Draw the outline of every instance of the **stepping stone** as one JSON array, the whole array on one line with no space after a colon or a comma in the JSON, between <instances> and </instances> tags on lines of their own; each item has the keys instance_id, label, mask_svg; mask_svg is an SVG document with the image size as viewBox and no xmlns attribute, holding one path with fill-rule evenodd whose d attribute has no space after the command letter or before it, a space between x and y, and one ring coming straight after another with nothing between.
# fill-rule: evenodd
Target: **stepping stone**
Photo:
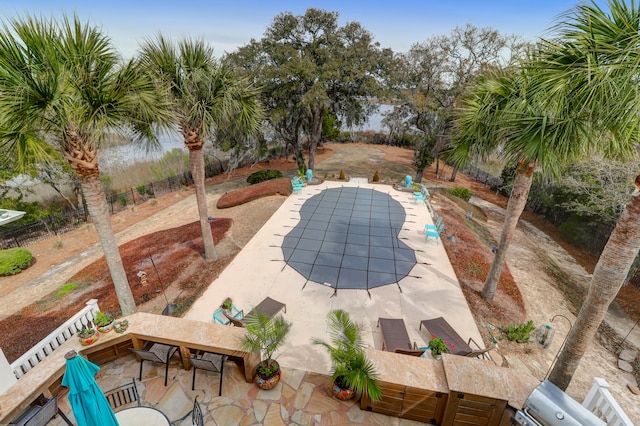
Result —
<instances>
[{"instance_id":1,"label":"stepping stone","mask_svg":"<svg viewBox=\"0 0 640 426\"><path fill-rule=\"evenodd\" d=\"M188 397L187 396L178 382L174 381L169 387L157 403L156 407L171 419L175 419L180 418L187 414L193 407L193 400ZM159 379L163 381L165 379Z\"/></svg>"},{"instance_id":2,"label":"stepping stone","mask_svg":"<svg viewBox=\"0 0 640 426\"><path fill-rule=\"evenodd\" d=\"M619 358L618 363L618 368L626 372L633 373L633 367L631 363L623 360Z\"/></svg>"},{"instance_id":3,"label":"stepping stone","mask_svg":"<svg viewBox=\"0 0 640 426\"><path fill-rule=\"evenodd\" d=\"M638 355L638 352L633 350L625 349L620 354L618 358L631 363L635 361Z\"/></svg>"}]
</instances>

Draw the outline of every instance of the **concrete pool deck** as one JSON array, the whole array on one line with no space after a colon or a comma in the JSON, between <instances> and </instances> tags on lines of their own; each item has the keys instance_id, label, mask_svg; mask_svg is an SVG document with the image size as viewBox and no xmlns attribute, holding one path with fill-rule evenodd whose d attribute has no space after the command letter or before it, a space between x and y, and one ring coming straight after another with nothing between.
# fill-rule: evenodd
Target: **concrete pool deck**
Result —
<instances>
[{"instance_id":1,"label":"concrete pool deck","mask_svg":"<svg viewBox=\"0 0 640 426\"><path fill-rule=\"evenodd\" d=\"M268 296L287 305L285 318L294 324L284 346L275 356L282 366L326 374L331 368L326 351L309 343L312 337L327 339L326 315L330 310L343 309L351 314L351 318L363 324L363 338L370 348L382 349L382 338L377 325L378 318L403 318L410 337L419 346L425 346L430 338L424 330L419 330L420 321L442 316L466 342L470 337L480 344L482 340L443 245L432 239L425 241L424 226L433 222L425 203L416 203L411 193L399 191L388 185L338 182L325 182L319 185L307 186L290 196L220 275L191 307L185 318L212 322L212 316L225 297L231 297L235 306L247 312ZM402 205L406 213L406 219L398 237L414 251L417 263L407 276L396 283L366 290L339 289L335 295L333 288L310 281L286 264L281 246L285 237L300 221L300 209L305 201L328 188L355 187L372 189L387 194Z\"/></svg>"}]
</instances>

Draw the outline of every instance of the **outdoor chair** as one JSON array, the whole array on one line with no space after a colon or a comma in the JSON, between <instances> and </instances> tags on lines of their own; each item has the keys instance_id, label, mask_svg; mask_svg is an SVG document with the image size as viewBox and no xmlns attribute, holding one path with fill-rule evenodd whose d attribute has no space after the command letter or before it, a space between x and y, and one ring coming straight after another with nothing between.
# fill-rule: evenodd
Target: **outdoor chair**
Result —
<instances>
[{"instance_id":1,"label":"outdoor chair","mask_svg":"<svg viewBox=\"0 0 640 426\"><path fill-rule=\"evenodd\" d=\"M424 184L420 184L420 190L418 191L413 191L413 194L416 195L422 195L423 191L426 190L426 185ZM412 185L409 185L409 189L411 186Z\"/></svg>"},{"instance_id":2,"label":"outdoor chair","mask_svg":"<svg viewBox=\"0 0 640 426\"><path fill-rule=\"evenodd\" d=\"M496 345L493 345L487 348L482 349L475 341L473 338L469 338L468 344L470 347L472 342L477 348L476 350L472 348L471 352L465 355L467 357L473 357L480 358L488 360L491 360L491 358L488 354L488 352L494 349Z\"/></svg>"},{"instance_id":3,"label":"outdoor chair","mask_svg":"<svg viewBox=\"0 0 640 426\"><path fill-rule=\"evenodd\" d=\"M451 354L466 356L473 351L466 342L443 317L435 318L421 321L419 329L424 328L430 337L435 336L439 337L448 342Z\"/></svg>"},{"instance_id":4,"label":"outdoor chair","mask_svg":"<svg viewBox=\"0 0 640 426\"><path fill-rule=\"evenodd\" d=\"M42 397L35 403L29 406L29 408L16 419L9 423L10 425L33 426L43 426L49 423L58 413L61 417L68 425L73 426L73 424L59 408L57 402L57 396L52 397L54 398L48 399Z\"/></svg>"},{"instance_id":5,"label":"outdoor chair","mask_svg":"<svg viewBox=\"0 0 640 426\"><path fill-rule=\"evenodd\" d=\"M437 228L436 230L432 230L426 229L425 233L426 237L426 241L428 241L430 237L434 238L435 239L437 243L439 243L440 235L443 231L444 229L444 225L442 222Z\"/></svg>"},{"instance_id":6,"label":"outdoor chair","mask_svg":"<svg viewBox=\"0 0 640 426\"><path fill-rule=\"evenodd\" d=\"M141 405L135 381L133 377L132 381L107 391L104 393L106 398L114 411L115 411L120 407L137 401L137 406Z\"/></svg>"},{"instance_id":7,"label":"outdoor chair","mask_svg":"<svg viewBox=\"0 0 640 426\"><path fill-rule=\"evenodd\" d=\"M414 192L414 194L416 205L420 202L422 202L426 203L426 199L430 196L429 192L424 185L420 192Z\"/></svg>"},{"instance_id":8,"label":"outdoor chair","mask_svg":"<svg viewBox=\"0 0 640 426\"><path fill-rule=\"evenodd\" d=\"M425 232L429 231L429 230L433 231L437 231L438 227L442 224L443 220L443 218L442 216L438 216L438 217L436 220L435 224L426 224L425 227Z\"/></svg>"},{"instance_id":9,"label":"outdoor chair","mask_svg":"<svg viewBox=\"0 0 640 426\"><path fill-rule=\"evenodd\" d=\"M284 313L286 313L286 304L275 300L269 297L267 297L262 301L241 319L233 318L225 312L222 312L232 325L240 327L244 327L246 319L253 315L260 314L265 316L270 319L277 314L280 310L284 310Z\"/></svg>"},{"instance_id":10,"label":"outdoor chair","mask_svg":"<svg viewBox=\"0 0 640 426\"><path fill-rule=\"evenodd\" d=\"M410 339L403 319L397 319L379 318L377 326L381 329L383 339L382 350L385 351L401 353L406 354L410 351L412 355L420 356L423 351L418 350L416 343L412 343Z\"/></svg>"},{"instance_id":11,"label":"outdoor chair","mask_svg":"<svg viewBox=\"0 0 640 426\"><path fill-rule=\"evenodd\" d=\"M164 385L167 385L169 361L178 348L177 346L168 345L159 343L153 343L151 347L147 350L143 349L139 350L138 349L130 348L140 359L140 369L139 380L142 380L142 370L144 360L165 364L165 380Z\"/></svg>"},{"instance_id":12,"label":"outdoor chair","mask_svg":"<svg viewBox=\"0 0 640 426\"><path fill-rule=\"evenodd\" d=\"M226 355L217 354L209 352L198 351L189 358L193 367L192 390L194 390L196 371L198 369L219 373L220 378L219 389L219 396L221 396L224 364L227 359Z\"/></svg>"},{"instance_id":13,"label":"outdoor chair","mask_svg":"<svg viewBox=\"0 0 640 426\"><path fill-rule=\"evenodd\" d=\"M171 425L180 425L187 417L191 416L191 424L194 426L204 426L204 418L201 407L197 400L199 395L196 395L193 406L192 410L182 417L178 419L171 421Z\"/></svg>"},{"instance_id":14,"label":"outdoor chair","mask_svg":"<svg viewBox=\"0 0 640 426\"><path fill-rule=\"evenodd\" d=\"M296 176L297 177L292 178L291 181L293 191L297 191L301 190L304 186L304 184L301 178Z\"/></svg>"}]
</instances>

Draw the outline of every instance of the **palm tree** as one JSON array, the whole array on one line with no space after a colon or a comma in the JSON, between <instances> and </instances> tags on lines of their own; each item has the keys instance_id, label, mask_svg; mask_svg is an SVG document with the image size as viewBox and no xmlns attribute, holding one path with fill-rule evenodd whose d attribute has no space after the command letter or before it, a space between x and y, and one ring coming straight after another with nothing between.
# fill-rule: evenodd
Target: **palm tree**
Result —
<instances>
[{"instance_id":1,"label":"palm tree","mask_svg":"<svg viewBox=\"0 0 640 426\"><path fill-rule=\"evenodd\" d=\"M312 343L324 347L329 353L332 363L332 380L343 388L349 388L376 401L381 399L382 393L378 383L378 376L372 363L366 356L365 351L366 346L361 337L362 326L352 320L347 312L342 310L335 310L328 313L327 320L329 330L330 342L317 338L312 338Z\"/></svg>"},{"instance_id":2,"label":"palm tree","mask_svg":"<svg viewBox=\"0 0 640 426\"><path fill-rule=\"evenodd\" d=\"M239 77L227 64L217 61L213 55L213 49L200 40L185 39L176 44L161 35L155 40L149 40L144 43L141 50L141 60L160 83L168 83L170 87L172 110L185 145L188 150L192 174L194 182L199 216L205 251L205 260L213 262L218 258L215 248L207 211L205 188L205 166L203 149L205 141L213 139L216 131L221 127L230 127L245 134L256 133L263 113L257 99L258 91L246 80Z\"/></svg>"},{"instance_id":3,"label":"palm tree","mask_svg":"<svg viewBox=\"0 0 640 426\"><path fill-rule=\"evenodd\" d=\"M590 141L588 122L580 111L571 109L561 100L552 105L530 94L531 87L536 84L536 74L520 68L505 70L495 70L482 77L464 100L456 118L457 134L450 157L457 165L468 161L472 152L477 157L482 158L499 151L507 164L516 164L516 175L508 203L502 230L495 256L482 290L482 297L489 299L494 297L499 279L506 260L507 251L520 216L524 210L533 180L534 169L539 168L542 172L558 176L561 165L585 155Z\"/></svg>"},{"instance_id":4,"label":"palm tree","mask_svg":"<svg viewBox=\"0 0 640 426\"><path fill-rule=\"evenodd\" d=\"M165 124L169 117L164 108L163 95L134 61L122 62L107 37L98 30L80 22L77 16L72 20L66 17L61 21L28 18L11 20L0 33L0 148L23 164L49 160L57 155L64 158L78 176L90 215L95 225L114 285L123 315L134 313L136 308L111 225L108 207L99 177L98 150L106 133L118 131L134 137L135 141L154 140L152 123Z\"/></svg>"},{"instance_id":5,"label":"palm tree","mask_svg":"<svg viewBox=\"0 0 640 426\"><path fill-rule=\"evenodd\" d=\"M545 41L539 55L544 65L540 72L541 78L536 90L546 94L549 99L565 98L584 113L590 115L592 121L602 133L610 132L609 149L634 149L638 139L640 96L638 81L640 73L640 11L635 1L609 0L607 12L595 3L581 4L564 14L555 28L554 41ZM640 174L634 182L636 188L612 232L595 268L586 298L567 337L567 342L549 376L550 380L563 390L568 387L582 357L591 343L608 309L626 278L630 268L640 249Z\"/></svg>"}]
</instances>

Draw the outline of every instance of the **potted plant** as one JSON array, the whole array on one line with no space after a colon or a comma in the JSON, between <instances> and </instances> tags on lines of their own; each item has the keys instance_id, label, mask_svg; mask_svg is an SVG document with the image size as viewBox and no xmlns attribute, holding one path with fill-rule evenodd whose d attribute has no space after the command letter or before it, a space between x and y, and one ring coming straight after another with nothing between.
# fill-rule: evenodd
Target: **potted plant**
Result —
<instances>
[{"instance_id":1,"label":"potted plant","mask_svg":"<svg viewBox=\"0 0 640 426\"><path fill-rule=\"evenodd\" d=\"M113 329L115 321L114 317L109 313L97 312L94 318L94 322L99 332L104 333L111 331Z\"/></svg>"},{"instance_id":2,"label":"potted plant","mask_svg":"<svg viewBox=\"0 0 640 426\"><path fill-rule=\"evenodd\" d=\"M261 357L261 361L256 368L256 385L262 389L271 389L276 386L280 380L281 374L280 366L272 357L276 350L282 346L291 327L291 323L285 320L281 315L271 319L266 316L261 314L248 316L245 322L246 333L241 342L241 347L246 350L260 353Z\"/></svg>"},{"instance_id":3,"label":"potted plant","mask_svg":"<svg viewBox=\"0 0 640 426\"><path fill-rule=\"evenodd\" d=\"M428 343L429 348L434 359L441 359L441 354L445 352L449 352L449 348L446 341L441 338L437 336L433 334L431 339Z\"/></svg>"},{"instance_id":4,"label":"potted plant","mask_svg":"<svg viewBox=\"0 0 640 426\"><path fill-rule=\"evenodd\" d=\"M115 322L114 328L115 332L120 334L124 332L128 327L128 320L125 319L116 323Z\"/></svg>"},{"instance_id":5,"label":"potted plant","mask_svg":"<svg viewBox=\"0 0 640 426\"><path fill-rule=\"evenodd\" d=\"M366 356L364 349L365 345L361 337L362 326L351 320L348 313L342 310L335 310L328 313L328 321L330 341L328 342L316 338L312 339L312 343L325 347L329 353L332 363L332 387L334 395L339 399L343 400L350 399L358 392L374 401L381 399L382 393L378 384L374 366Z\"/></svg>"},{"instance_id":6,"label":"potted plant","mask_svg":"<svg viewBox=\"0 0 640 426\"><path fill-rule=\"evenodd\" d=\"M83 326L83 327L77 334L79 338L80 342L84 347L91 344L98 340L99 335L98 331L94 329L93 325L90 320L87 325Z\"/></svg>"},{"instance_id":7,"label":"potted plant","mask_svg":"<svg viewBox=\"0 0 640 426\"><path fill-rule=\"evenodd\" d=\"M232 299L229 297L228 297L224 299L221 305L221 308L229 313L230 313L233 305Z\"/></svg>"}]
</instances>

